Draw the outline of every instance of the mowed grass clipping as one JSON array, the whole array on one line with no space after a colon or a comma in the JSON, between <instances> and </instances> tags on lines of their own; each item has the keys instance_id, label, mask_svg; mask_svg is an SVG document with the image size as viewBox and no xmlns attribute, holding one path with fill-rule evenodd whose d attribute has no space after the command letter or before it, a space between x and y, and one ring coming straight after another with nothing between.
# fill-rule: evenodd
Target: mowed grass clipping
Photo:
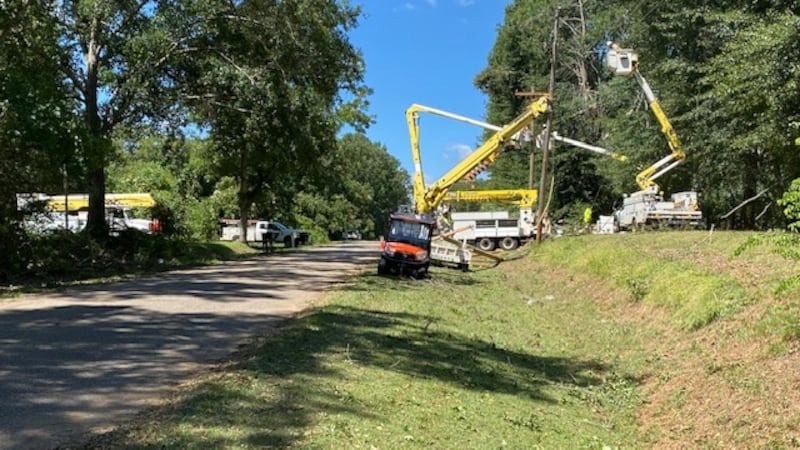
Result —
<instances>
[{"instance_id":1,"label":"mowed grass clipping","mask_svg":"<svg viewBox=\"0 0 800 450\"><path fill-rule=\"evenodd\" d=\"M186 388L167 406L91 445L133 448L253 448L276 447L321 448L574 448L635 447L641 444L634 413L641 400L636 392L637 376L644 362L639 333L630 326L599 318L596 304L578 287L569 283L548 286L527 259L501 265L496 269L467 273L435 268L431 279L418 281L365 274L329 297L328 302L244 350L238 360Z\"/></svg>"}]
</instances>

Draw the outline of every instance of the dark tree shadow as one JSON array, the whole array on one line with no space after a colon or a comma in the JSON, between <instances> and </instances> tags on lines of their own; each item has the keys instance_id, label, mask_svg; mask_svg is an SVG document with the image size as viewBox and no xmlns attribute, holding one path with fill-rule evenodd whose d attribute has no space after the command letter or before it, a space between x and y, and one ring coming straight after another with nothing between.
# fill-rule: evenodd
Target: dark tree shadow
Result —
<instances>
[{"instance_id":1,"label":"dark tree shadow","mask_svg":"<svg viewBox=\"0 0 800 450\"><path fill-rule=\"evenodd\" d=\"M317 417L343 413L372 418L375 413L358 403L338 395L332 386L344 375L328 364L326 359L329 354L342 354L345 348L352 363L401 373L420 380L435 380L463 389L528 397L535 402L549 403L557 401L545 393L543 388L554 383L583 387L598 385L609 368L602 362L543 356L500 348L492 343L457 334L434 331L435 322L432 318L420 315L336 306L328 306L293 320L259 343L243 348L232 373L245 374L241 382L246 384L258 380L282 386L273 398L257 398L239 391L230 392L230 382L209 381L182 395L165 413L169 421L181 416L181 423L201 427L233 427L250 430L247 444L257 447L283 447L295 445ZM235 411L216 415L204 413L210 405L235 405ZM191 436L177 437L177 447L193 443ZM286 379L317 380L307 383L283 383ZM219 441L211 444L223 447L231 443Z\"/></svg>"}]
</instances>

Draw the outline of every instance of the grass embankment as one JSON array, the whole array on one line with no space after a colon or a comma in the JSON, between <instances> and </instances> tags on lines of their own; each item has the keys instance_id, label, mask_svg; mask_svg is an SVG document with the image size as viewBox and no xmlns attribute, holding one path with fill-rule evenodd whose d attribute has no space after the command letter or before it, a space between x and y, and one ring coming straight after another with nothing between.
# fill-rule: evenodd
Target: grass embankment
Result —
<instances>
[{"instance_id":1,"label":"grass embankment","mask_svg":"<svg viewBox=\"0 0 800 450\"><path fill-rule=\"evenodd\" d=\"M34 237L25 242L28 261L25 266L4 275L7 283L0 283L0 297L39 291L77 284L105 282L140 276L144 274L244 258L257 254L260 250L239 242L203 242L149 235L133 231L109 238L105 243L99 243L84 234L60 233Z\"/></svg>"},{"instance_id":2,"label":"grass embankment","mask_svg":"<svg viewBox=\"0 0 800 450\"><path fill-rule=\"evenodd\" d=\"M494 269L465 274L444 269L434 269L431 280L417 281L363 275L328 297L325 304L286 324L284 328L248 346L232 362L185 386L170 402L91 445L117 447L219 448L304 447L337 448L463 448L744 447L796 445L800 436L796 334L800 301L796 287L776 297L773 292L798 267L760 246L735 259L732 255L748 236L732 233L656 233L636 235L592 236L559 239L534 250L531 257L506 263Z\"/></svg>"}]
</instances>

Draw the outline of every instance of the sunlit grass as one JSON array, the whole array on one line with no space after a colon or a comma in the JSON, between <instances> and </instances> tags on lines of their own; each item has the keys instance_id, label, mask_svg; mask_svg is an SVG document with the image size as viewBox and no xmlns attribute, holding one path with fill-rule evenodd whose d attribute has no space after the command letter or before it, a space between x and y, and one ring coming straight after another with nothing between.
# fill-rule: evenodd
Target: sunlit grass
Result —
<instances>
[{"instance_id":1,"label":"sunlit grass","mask_svg":"<svg viewBox=\"0 0 800 450\"><path fill-rule=\"evenodd\" d=\"M611 322L598 321L596 305L574 294L573 286L550 287L537 283L520 283L517 274L530 266L523 260L498 269L466 274L435 268L431 280L418 281L365 275L332 297L328 304L292 322L276 334L247 348L237 363L201 381L144 423L119 432L114 445L138 447L200 448L206 446L241 448L279 447L348 448L460 447L467 448L562 448L615 446L630 447L639 441L634 412L640 400L635 388L641 346L636 333ZM633 356L622 362L618 357L621 350Z\"/></svg>"},{"instance_id":2,"label":"sunlit grass","mask_svg":"<svg viewBox=\"0 0 800 450\"><path fill-rule=\"evenodd\" d=\"M363 275L329 297L327 303L287 323L282 329L247 346L232 362L183 390L166 406L96 442L108 447L158 448L641 448L694 434L695 423L681 421L680 414L693 412L704 389L674 384L685 377L681 362L699 364L699 376L757 400L767 385L753 368L721 360L716 346L709 347L692 337L757 304L793 270L768 251L755 250L750 261L735 260L734 251L748 236L723 232L712 238L701 232L563 238L525 249L531 256L491 269L465 273L435 267L428 281ZM740 328L726 339L774 337L776 354L791 350L790 341L798 339L798 304L795 290L787 301L771 306L753 328ZM678 431L638 423L637 414L648 405L638 387L647 382L665 387L662 399L650 414L675 417ZM614 316L615 308L641 308L664 315L652 328L647 317ZM750 436L734 433L727 437L746 448ZM666 337L685 343L681 351L659 342ZM731 416L720 413L719 425L731 428ZM757 273L757 283L740 275ZM759 272L761 265L777 268Z\"/></svg>"}]
</instances>

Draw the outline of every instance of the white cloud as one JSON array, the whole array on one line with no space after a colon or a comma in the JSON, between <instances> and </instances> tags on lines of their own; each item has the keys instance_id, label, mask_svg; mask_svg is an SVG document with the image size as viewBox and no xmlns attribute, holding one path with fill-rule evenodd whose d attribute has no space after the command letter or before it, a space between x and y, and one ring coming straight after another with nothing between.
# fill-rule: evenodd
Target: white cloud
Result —
<instances>
[{"instance_id":1,"label":"white cloud","mask_svg":"<svg viewBox=\"0 0 800 450\"><path fill-rule=\"evenodd\" d=\"M476 0L456 0L456 4L461 7L465 7L470 6L476 3Z\"/></svg>"},{"instance_id":2,"label":"white cloud","mask_svg":"<svg viewBox=\"0 0 800 450\"><path fill-rule=\"evenodd\" d=\"M432 7L436 7L437 5L437 0L424 0Z\"/></svg>"},{"instance_id":3,"label":"white cloud","mask_svg":"<svg viewBox=\"0 0 800 450\"><path fill-rule=\"evenodd\" d=\"M416 6L414 3L410 2L406 2L401 5L402 6L397 6L392 9L392 12L395 13L412 11L416 10Z\"/></svg>"},{"instance_id":4,"label":"white cloud","mask_svg":"<svg viewBox=\"0 0 800 450\"><path fill-rule=\"evenodd\" d=\"M458 143L450 144L447 149L446 158L449 159L449 154L455 154L458 160L460 161L467 157L469 154L473 152L473 148L470 145Z\"/></svg>"}]
</instances>

